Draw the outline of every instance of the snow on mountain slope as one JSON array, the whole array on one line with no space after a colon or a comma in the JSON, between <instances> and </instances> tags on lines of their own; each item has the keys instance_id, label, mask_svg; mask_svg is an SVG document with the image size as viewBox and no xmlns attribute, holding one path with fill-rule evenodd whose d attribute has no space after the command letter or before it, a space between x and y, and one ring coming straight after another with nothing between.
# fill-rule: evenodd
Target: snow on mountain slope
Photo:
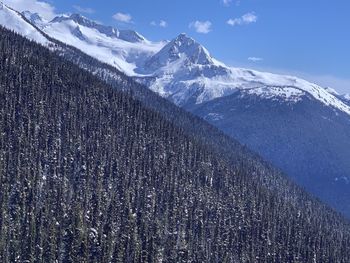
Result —
<instances>
[{"instance_id":1,"label":"snow on mountain slope","mask_svg":"<svg viewBox=\"0 0 350 263\"><path fill-rule=\"evenodd\" d=\"M40 15L27 12L23 12L24 16L49 36L74 47L99 60L115 67L130 76L136 77L141 82L149 86L152 90L169 99L178 105L198 104L222 97L230 95L238 91L248 96L253 94L265 99L284 101L288 103L295 103L302 100L304 96L310 96L322 103L346 113L350 115L350 106L331 89L322 87L299 78L255 71L247 69L229 67L213 58L205 48L193 39L183 34L169 42L151 42L133 30L119 30L113 27L101 25L82 16L77 14L59 16L48 22L43 20ZM6 27L14 30L21 34L42 44L48 43L45 37L29 23L24 20L21 15L1 4L0 15L0 23Z\"/></svg>"},{"instance_id":2,"label":"snow on mountain slope","mask_svg":"<svg viewBox=\"0 0 350 263\"><path fill-rule=\"evenodd\" d=\"M193 40L194 39L189 38L184 34L180 34L177 38L173 40L169 43L161 50L150 59L146 62L142 69L138 69L146 73L151 73L163 67L165 67L172 63L185 58L188 63L206 65L213 64L213 60L210 56L209 52L202 46L198 43Z\"/></svg>"},{"instance_id":3,"label":"snow on mountain slope","mask_svg":"<svg viewBox=\"0 0 350 263\"><path fill-rule=\"evenodd\" d=\"M99 60L115 67L130 76L136 76L134 69L138 67L147 59L160 50L166 43L162 42L154 43L147 40L142 36L136 32L131 30L121 30L108 26L101 25L78 14L66 15L62 15L55 18L51 21L46 21L38 14L25 11L21 14L5 5L0 2L0 24L9 29L13 30L22 35L28 38L44 45L48 45L49 41L43 36L42 32L55 39L79 49L85 53Z\"/></svg>"},{"instance_id":4,"label":"snow on mountain slope","mask_svg":"<svg viewBox=\"0 0 350 263\"><path fill-rule=\"evenodd\" d=\"M65 15L54 18L51 22L47 23L43 29L45 33L54 38L69 45L74 46L89 55L117 68L130 76L136 76L134 69L144 62L147 58L151 56L161 49L166 44L162 42L156 43L150 42L136 32L129 30L119 30L115 28L101 25L89 20L82 16L75 14L69 16Z\"/></svg>"},{"instance_id":5,"label":"snow on mountain slope","mask_svg":"<svg viewBox=\"0 0 350 263\"><path fill-rule=\"evenodd\" d=\"M84 17L78 14L74 14L70 15L64 15L56 17L50 22L53 23L61 23L67 21L73 21L78 24L86 27L96 29L98 32L103 34L109 37L116 38L118 38L125 41L134 43L147 41L146 40L143 36L142 36L136 32L131 30L120 30L116 28L109 26L105 26L101 24L99 24Z\"/></svg>"},{"instance_id":6,"label":"snow on mountain slope","mask_svg":"<svg viewBox=\"0 0 350 263\"><path fill-rule=\"evenodd\" d=\"M42 18L38 13L33 13L29 11L26 11L22 12L22 15L29 21L34 25L41 29L43 29L45 26L47 22L47 21Z\"/></svg>"},{"instance_id":7,"label":"snow on mountain slope","mask_svg":"<svg viewBox=\"0 0 350 263\"><path fill-rule=\"evenodd\" d=\"M337 97L343 102L347 105L350 106L350 94L344 94L342 95L338 95Z\"/></svg>"},{"instance_id":8,"label":"snow on mountain slope","mask_svg":"<svg viewBox=\"0 0 350 263\"><path fill-rule=\"evenodd\" d=\"M175 103L179 105L184 105L188 103L193 103L198 104L218 98L230 95L239 90L248 95L254 94L263 98L283 100L289 102L296 102L301 100L303 96L309 95L326 105L331 106L350 115L350 107L342 102L335 96L320 86L292 76L287 76L255 71L255 70L228 67L212 58L207 50L194 40L184 34L180 34L177 38L166 45L163 49L146 61L143 68L135 69L140 73L146 73L153 76L153 78L148 79L148 84L152 90L170 99Z\"/></svg>"},{"instance_id":9,"label":"snow on mountain slope","mask_svg":"<svg viewBox=\"0 0 350 263\"><path fill-rule=\"evenodd\" d=\"M350 94L340 94L335 90L329 87L324 88L330 93L340 100L347 105L350 106Z\"/></svg>"},{"instance_id":10,"label":"snow on mountain slope","mask_svg":"<svg viewBox=\"0 0 350 263\"><path fill-rule=\"evenodd\" d=\"M14 31L17 33L27 37L27 38L43 45L46 46L50 43L39 31L29 23L22 18L21 14L20 14L16 11L11 9L1 2L0 3L0 25L4 26L6 28Z\"/></svg>"}]
</instances>

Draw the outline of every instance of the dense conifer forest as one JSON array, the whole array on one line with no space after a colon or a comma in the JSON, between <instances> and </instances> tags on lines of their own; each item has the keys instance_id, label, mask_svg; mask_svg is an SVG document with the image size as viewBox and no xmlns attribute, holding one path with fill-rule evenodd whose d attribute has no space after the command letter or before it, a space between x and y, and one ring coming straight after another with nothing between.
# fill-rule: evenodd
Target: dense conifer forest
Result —
<instances>
[{"instance_id":1,"label":"dense conifer forest","mask_svg":"<svg viewBox=\"0 0 350 263\"><path fill-rule=\"evenodd\" d=\"M234 141L229 142L236 147L227 151L229 158L224 158L216 145L229 139L214 129L200 130L196 139L190 129L178 124L189 120L171 122L161 113L147 107L127 92L121 92L42 47L8 31L0 28L0 262L226 262L350 262L350 225L346 220L311 197ZM212 142L208 142L211 132L217 135ZM182 116L188 116L180 110Z\"/></svg>"}]
</instances>

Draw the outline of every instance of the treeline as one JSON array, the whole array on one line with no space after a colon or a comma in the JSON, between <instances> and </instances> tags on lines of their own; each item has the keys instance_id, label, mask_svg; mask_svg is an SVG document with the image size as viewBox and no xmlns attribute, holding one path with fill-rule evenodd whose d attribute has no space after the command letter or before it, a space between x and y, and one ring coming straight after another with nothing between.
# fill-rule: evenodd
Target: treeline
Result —
<instances>
[{"instance_id":1,"label":"treeline","mask_svg":"<svg viewBox=\"0 0 350 263\"><path fill-rule=\"evenodd\" d=\"M239 146L231 151L238 156L234 165L219 157L212 148L195 138L184 129L164 119L160 113L147 109L129 94L119 92L88 73L54 55L46 49L8 31L0 28L0 262L201 262L350 262L350 228L348 222L295 187L286 187L278 191L264 186L255 176L269 170L259 160L245 162L242 158L246 152ZM300 194L298 201L294 201L296 194ZM246 158L252 160L252 155Z\"/></svg>"}]
</instances>

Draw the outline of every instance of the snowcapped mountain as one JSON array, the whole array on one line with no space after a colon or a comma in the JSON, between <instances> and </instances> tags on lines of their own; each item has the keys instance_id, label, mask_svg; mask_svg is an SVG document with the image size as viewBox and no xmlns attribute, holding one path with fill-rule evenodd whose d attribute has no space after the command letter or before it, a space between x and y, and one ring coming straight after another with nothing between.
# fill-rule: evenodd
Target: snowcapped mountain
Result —
<instances>
[{"instance_id":1,"label":"snowcapped mountain","mask_svg":"<svg viewBox=\"0 0 350 263\"><path fill-rule=\"evenodd\" d=\"M69 27L70 25L77 26L81 26L96 30L99 33L111 38L117 38L128 42L135 43L139 43L146 42L145 38L136 32L131 30L119 30L110 26L106 26L99 24L84 17L78 14L74 14L70 15L64 15L56 17L47 25L50 26L53 24L64 24Z\"/></svg>"},{"instance_id":2,"label":"snowcapped mountain","mask_svg":"<svg viewBox=\"0 0 350 263\"><path fill-rule=\"evenodd\" d=\"M122 30L109 26L105 26L90 20L78 14L56 16L52 21L46 21L38 14L34 14L27 11L22 14L30 23L24 21L22 15L1 4L2 10L0 23L9 28L42 44L47 44L48 40L29 23L34 25L47 35L62 42L75 47L89 55L103 62L113 66L130 76L137 77L138 81L148 85L150 89L169 99L178 105L183 106L191 104L200 104L218 98L228 96L238 91L246 95L257 95L261 97L293 103L300 101L304 96L310 96L326 105L337 109L350 115L350 106L340 99L332 92L317 85L295 77L265 73L247 69L229 67L213 58L203 46L185 34L181 34L170 42L151 42L137 32L130 30Z\"/></svg>"},{"instance_id":3,"label":"snowcapped mountain","mask_svg":"<svg viewBox=\"0 0 350 263\"><path fill-rule=\"evenodd\" d=\"M163 96L168 98L177 104L183 106L189 103L200 104L218 98L230 95L237 91L241 91L245 94L250 95L254 94L264 98L282 100L289 103L300 101L305 96L310 96L328 106L333 107L350 115L350 107L338 99L331 93L317 85L295 77L267 73L246 69L229 67L211 57L208 51L193 39L182 34L169 43L161 50L146 61L144 68L138 69L137 73L146 73L153 78L146 79L150 88Z\"/></svg>"},{"instance_id":4,"label":"snowcapped mountain","mask_svg":"<svg viewBox=\"0 0 350 263\"><path fill-rule=\"evenodd\" d=\"M151 73L160 69L168 66L174 63L178 63L179 60L183 62L183 66L184 65L188 66L192 64L207 65L215 64L209 53L205 48L191 38L187 37L186 33L182 33L175 39L170 42L165 46L156 54L151 57L145 64L143 70L147 73Z\"/></svg>"},{"instance_id":5,"label":"snowcapped mountain","mask_svg":"<svg viewBox=\"0 0 350 263\"><path fill-rule=\"evenodd\" d=\"M41 28L44 32L51 37L69 45L76 47L87 54L99 60L115 67L128 75L133 76L135 75L134 69L144 62L149 57L155 53L166 44L162 42L156 43L149 41L135 31L129 30L121 30L108 26L101 25L82 16L77 14L58 16Z\"/></svg>"},{"instance_id":6,"label":"snowcapped mountain","mask_svg":"<svg viewBox=\"0 0 350 263\"><path fill-rule=\"evenodd\" d=\"M149 41L135 31L129 30L119 30L113 27L101 25L78 14L56 16L53 20L49 21L44 20L39 14L27 11L20 13L3 4L0 1L0 25L12 30L30 39L47 46L51 42L44 36L46 35L59 41L77 48L89 55L103 62L115 67L130 76L136 76L134 69L143 64L145 60L160 50L166 43L164 42L153 42Z\"/></svg>"},{"instance_id":7,"label":"snowcapped mountain","mask_svg":"<svg viewBox=\"0 0 350 263\"><path fill-rule=\"evenodd\" d=\"M181 34L171 41L152 42L133 30L120 30L116 28L102 25L77 14L59 16L47 22L38 15L27 12L19 13L1 4L0 9L0 24L52 49L49 37L74 47L86 54L111 66L134 78L162 96L203 118L229 135L237 139L284 171L305 188L350 217L350 192L349 188L350 176L350 96L339 94L331 88L325 88L297 77L274 74L247 69L230 67L212 57L207 49L186 34ZM97 69L89 69L86 64L80 65L77 58L78 65L96 74ZM113 74L107 77L113 78Z\"/></svg>"},{"instance_id":8,"label":"snowcapped mountain","mask_svg":"<svg viewBox=\"0 0 350 263\"><path fill-rule=\"evenodd\" d=\"M279 75L246 69L229 67L211 57L208 51L202 46L194 40L182 33L175 39L162 48L163 49L146 61L143 68L135 70L138 73L153 76L146 79L149 87L154 91L171 100L175 103L181 106L189 104L200 104L218 98L228 96L238 91L248 95L257 95L263 98L268 98L274 100L282 100L289 103L301 101L304 96L310 96L326 105L344 112L350 115L350 107L342 102L334 95L323 88L317 85L296 77L290 76Z\"/></svg>"}]
</instances>

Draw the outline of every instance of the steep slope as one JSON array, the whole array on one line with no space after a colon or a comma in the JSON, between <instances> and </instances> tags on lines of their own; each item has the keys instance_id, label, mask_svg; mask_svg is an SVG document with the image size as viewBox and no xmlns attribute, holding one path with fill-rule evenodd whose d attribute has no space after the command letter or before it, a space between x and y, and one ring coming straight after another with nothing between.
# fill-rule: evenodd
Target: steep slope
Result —
<instances>
[{"instance_id":1,"label":"steep slope","mask_svg":"<svg viewBox=\"0 0 350 263\"><path fill-rule=\"evenodd\" d=\"M72 64L66 62L42 47L26 40L6 30L0 29L0 65L2 72L0 79L0 232L0 262L25 262L34 259L44 262L182 262L310 262L349 262L350 228L349 223L293 185L283 189L290 198L282 198L274 191L270 191L252 178L251 171L269 171L263 163L241 160L240 165L233 166L217 158L210 148L200 144L155 112L147 109L126 94L120 93Z\"/></svg>"},{"instance_id":2,"label":"steep slope","mask_svg":"<svg viewBox=\"0 0 350 263\"><path fill-rule=\"evenodd\" d=\"M115 67L130 76L139 77L140 82L145 82L153 90L179 105L198 104L218 98L230 95L240 89L249 94L258 95L263 97L279 99L289 102L301 100L304 95L308 94L325 104L350 115L350 106L344 103L332 93L321 87L298 78L229 67L211 57L208 51L196 41L182 33L176 38L168 43L164 42L152 43L136 32L129 30L121 30L108 26L101 25L78 14L58 16L49 22L43 20L39 14L33 14L27 11L22 15L38 27L36 34L43 35L43 33L52 38L73 46L101 61ZM7 22L6 14L2 14L4 26L10 29L24 23L19 14ZM17 30L21 35L28 36L28 31ZM11 10L3 5L4 10ZM23 27L31 27L28 23Z\"/></svg>"},{"instance_id":3,"label":"steep slope","mask_svg":"<svg viewBox=\"0 0 350 263\"><path fill-rule=\"evenodd\" d=\"M0 1L0 25L2 25L9 29L14 31L36 42L46 46L49 44L48 40L34 27L30 24L23 20L22 16L17 12L18 11L13 10L5 5Z\"/></svg>"},{"instance_id":4,"label":"steep slope","mask_svg":"<svg viewBox=\"0 0 350 263\"><path fill-rule=\"evenodd\" d=\"M309 190L339 210L344 212L348 210L348 198L347 181L345 175L348 168L347 141L347 115L339 114L333 125L329 125L329 120L325 116L333 117L334 111L318 102L313 101L312 95L301 101L285 105L279 101L260 98L238 92L231 96L201 104L190 109L196 114L202 117L228 134L253 148L268 160L273 160L276 165L286 171L290 171L292 177L302 185L307 185ZM216 155L236 164L241 162L236 153L232 154L232 149L240 149L244 154L245 158L249 157L249 163L255 163L254 156L199 119L194 118L165 100L161 99L154 93L133 81L113 68L72 51L74 55L66 57L67 53L59 54L93 73L117 89L122 89L141 101L147 107L155 110L168 120L180 127L187 133L199 140L201 144L206 144L215 149ZM262 172L260 166L259 173L253 172L251 176L268 186L282 193L286 182L282 182L274 176L266 179L266 173L271 174L272 170ZM321 163L315 152L319 154L325 161ZM319 118L322 114L321 123L317 124ZM338 145L334 144L335 138L339 141ZM303 109L300 105L307 105ZM276 115L277 111L283 114ZM323 133L317 136L321 130ZM302 124L307 124L304 128ZM255 111L255 115L251 113Z\"/></svg>"},{"instance_id":5,"label":"steep slope","mask_svg":"<svg viewBox=\"0 0 350 263\"><path fill-rule=\"evenodd\" d=\"M237 139L284 171L298 183L317 196L340 211L350 217L350 192L349 188L350 176L350 164L349 160L350 152L350 121L347 115L343 113L335 114L333 110L317 102L310 96L296 103L287 105L280 102L244 94L238 92L230 96L204 103L192 109L194 113L202 117L231 136Z\"/></svg>"},{"instance_id":6,"label":"steep slope","mask_svg":"<svg viewBox=\"0 0 350 263\"><path fill-rule=\"evenodd\" d=\"M228 68L211 58L208 52L192 39L182 34L146 62L147 68L155 73L146 72L154 75L146 80L140 80L156 92L188 110L205 119L226 133L255 151L288 174L298 183L314 194L346 215L350 218L350 158L350 109L348 100L331 89L324 89L317 85L292 76L284 76L244 69Z\"/></svg>"},{"instance_id":7,"label":"steep slope","mask_svg":"<svg viewBox=\"0 0 350 263\"><path fill-rule=\"evenodd\" d=\"M343 100L343 102L348 104L350 107L350 94L345 94L341 96Z\"/></svg>"},{"instance_id":8,"label":"steep slope","mask_svg":"<svg viewBox=\"0 0 350 263\"><path fill-rule=\"evenodd\" d=\"M166 43L164 42L154 43L146 39L135 31L129 30L119 30L113 27L101 25L78 14L67 15L63 15L56 17L51 21L46 21L37 13L32 13L26 10L21 14L0 2L0 24L3 26L44 45L48 45L48 38L52 38L61 42L78 48L87 54L103 62L111 65L129 75L136 75L134 69L143 64L145 60L160 50Z\"/></svg>"},{"instance_id":9,"label":"steep slope","mask_svg":"<svg viewBox=\"0 0 350 263\"><path fill-rule=\"evenodd\" d=\"M164 42L154 43L147 40L137 32L130 30L121 30L108 26L101 25L78 14L58 16L51 21L44 21L39 14L33 14L27 11L22 14L29 21L23 21L22 17L14 11L10 20L8 16L9 8L1 4L3 10L7 10L0 15L2 25L10 29L17 28L16 32L29 37L34 33L27 30L20 30L21 26L29 29L42 37L43 32L49 37L75 47L95 58L103 62L113 66L130 76L138 77L140 81L148 84L151 89L179 105L198 104L218 98L230 95L238 90L243 91L248 94L258 95L264 98L272 98L288 102L295 102L301 100L303 96L309 95L326 105L346 113L350 115L350 106L343 102L333 91L292 76L286 76L260 72L246 69L234 68L229 67L211 57L208 51L196 41L185 34L181 34L176 38L168 43ZM38 27L35 31L31 23Z\"/></svg>"},{"instance_id":10,"label":"steep slope","mask_svg":"<svg viewBox=\"0 0 350 263\"><path fill-rule=\"evenodd\" d=\"M38 13L33 13L29 11L25 11L21 13L31 24L36 26L41 29L43 29L47 23L47 21L42 18Z\"/></svg>"},{"instance_id":11,"label":"steep slope","mask_svg":"<svg viewBox=\"0 0 350 263\"><path fill-rule=\"evenodd\" d=\"M167 119L193 134L205 124L188 118L183 122L183 114L150 92L146 91L142 85L125 85L131 80L108 65L111 65L130 76L134 76L138 81L169 100L206 119L234 138L238 139L288 174L308 190L350 217L350 211L348 179L350 175L349 163L350 149L347 145L348 138L350 101L329 88L325 89L317 85L295 77L259 72L252 70L228 67L212 58L207 50L193 39L183 34L168 43L151 43L134 31L120 31L112 27L100 25L79 15L60 16L49 22L42 20L39 15L25 12L24 16L38 27L46 31L46 38L57 45L52 50L102 79L117 88L132 90L132 95L142 100L144 105L158 111ZM203 134L202 141L214 145L220 154L230 156L229 143L224 143L214 136ZM101 63L73 48L56 41L55 37L78 48L106 64Z\"/></svg>"},{"instance_id":12,"label":"steep slope","mask_svg":"<svg viewBox=\"0 0 350 263\"><path fill-rule=\"evenodd\" d=\"M66 44L74 46L93 57L113 66L129 75L135 75L134 70L138 65L143 63L146 59L158 51L165 43L154 43L147 40L142 36L136 32L131 30L119 30L115 28L101 25L89 20L82 16L77 14L59 16L44 25L42 30L49 36Z\"/></svg>"},{"instance_id":13,"label":"steep slope","mask_svg":"<svg viewBox=\"0 0 350 263\"><path fill-rule=\"evenodd\" d=\"M295 77L274 74L245 69L228 67L211 57L209 53L206 49L193 39L181 33L178 37L169 43L161 50L145 62L144 68L138 69L138 73L145 73L153 77L148 78L146 82L151 89L168 98L178 105L185 106L189 106L195 104L200 104L218 98L230 95L237 91L240 91L250 95L258 95L263 98L270 98L287 103L292 103L303 99L306 95L310 95L315 99L326 105L346 113L350 116L350 107L344 103L331 93L317 85Z\"/></svg>"},{"instance_id":14,"label":"steep slope","mask_svg":"<svg viewBox=\"0 0 350 263\"><path fill-rule=\"evenodd\" d=\"M336 94L336 97L341 100L341 101L349 106L350 106L350 94L345 94L339 95L341 94Z\"/></svg>"}]
</instances>

